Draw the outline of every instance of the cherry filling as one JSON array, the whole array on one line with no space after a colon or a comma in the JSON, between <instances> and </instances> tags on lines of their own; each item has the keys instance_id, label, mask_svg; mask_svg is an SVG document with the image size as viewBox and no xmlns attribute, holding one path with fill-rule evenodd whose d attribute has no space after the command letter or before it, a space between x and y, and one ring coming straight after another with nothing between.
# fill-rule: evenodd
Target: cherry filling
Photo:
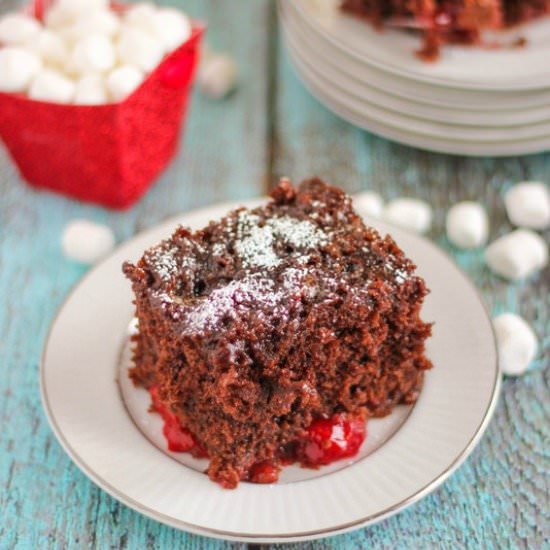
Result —
<instances>
[{"instance_id":1,"label":"cherry filling","mask_svg":"<svg viewBox=\"0 0 550 550\"><path fill-rule=\"evenodd\" d=\"M256 483L273 483L277 481L281 465L287 465L297 462L306 467L316 468L322 465L326 465L338 460L356 455L366 436L366 430L365 421L359 417L342 413L338 413L327 419L321 418L316 420L307 428L305 436L284 448L275 461L268 460L256 463L249 470L247 480ZM197 458L208 458L207 452L197 441L191 432L181 425L175 414L159 400L158 387L152 387L150 391L154 410L160 414L164 422L163 433L167 441L169 451L177 452L189 452Z\"/></svg>"},{"instance_id":2,"label":"cherry filling","mask_svg":"<svg viewBox=\"0 0 550 550\"><path fill-rule=\"evenodd\" d=\"M167 442L169 450L175 452L190 452L195 458L204 458L208 457L206 450L196 441L192 433L184 427L181 424L174 413L162 403L158 395L158 387L152 387L149 391L151 396L153 407L156 412L160 414L164 422L163 429L163 434Z\"/></svg>"}]
</instances>

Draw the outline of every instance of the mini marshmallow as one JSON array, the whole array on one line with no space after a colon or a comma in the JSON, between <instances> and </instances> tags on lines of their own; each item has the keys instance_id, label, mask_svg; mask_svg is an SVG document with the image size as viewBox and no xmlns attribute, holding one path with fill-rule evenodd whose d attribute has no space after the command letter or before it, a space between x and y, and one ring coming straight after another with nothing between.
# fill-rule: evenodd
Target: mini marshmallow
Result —
<instances>
[{"instance_id":1,"label":"mini marshmallow","mask_svg":"<svg viewBox=\"0 0 550 550\"><path fill-rule=\"evenodd\" d=\"M548 262L548 252L545 240L539 235L527 229L518 229L497 239L486 248L485 255L486 261L491 270L503 277L512 280L517 280L525 278L542 269Z\"/></svg>"},{"instance_id":2,"label":"mini marshmallow","mask_svg":"<svg viewBox=\"0 0 550 550\"><path fill-rule=\"evenodd\" d=\"M451 207L446 216L446 229L448 238L450 242L459 248L466 249L476 248L481 246L487 242L489 224L487 215L483 206L476 202L468 201L464 201L458 203Z\"/></svg>"},{"instance_id":3,"label":"mini marshmallow","mask_svg":"<svg viewBox=\"0 0 550 550\"><path fill-rule=\"evenodd\" d=\"M112 70L107 79L107 86L111 99L116 102L121 101L131 94L141 83L144 78L144 73L137 67L130 65L125 65Z\"/></svg>"},{"instance_id":4,"label":"mini marshmallow","mask_svg":"<svg viewBox=\"0 0 550 550\"><path fill-rule=\"evenodd\" d=\"M113 11L101 10L80 17L75 22L70 25L63 27L58 30L59 34L69 43L73 43L90 34L100 34L112 38L118 33L120 26L120 19Z\"/></svg>"},{"instance_id":5,"label":"mini marshmallow","mask_svg":"<svg viewBox=\"0 0 550 550\"><path fill-rule=\"evenodd\" d=\"M47 29L44 29L26 45L33 51L46 63L58 66L64 66L68 59L69 52L63 40L55 33Z\"/></svg>"},{"instance_id":6,"label":"mini marshmallow","mask_svg":"<svg viewBox=\"0 0 550 550\"><path fill-rule=\"evenodd\" d=\"M384 204L381 197L378 193L371 191L364 191L353 195L353 203L358 213L362 216L369 218L379 218L382 216Z\"/></svg>"},{"instance_id":7,"label":"mini marshmallow","mask_svg":"<svg viewBox=\"0 0 550 550\"><path fill-rule=\"evenodd\" d=\"M0 43L8 45L22 45L26 43L38 34L41 29L41 25L37 20L27 15L19 13L12 13L6 15L0 19Z\"/></svg>"},{"instance_id":8,"label":"mini marshmallow","mask_svg":"<svg viewBox=\"0 0 550 550\"><path fill-rule=\"evenodd\" d=\"M504 313L493 319L493 326L496 336L500 368L505 375L516 376L523 374L536 356L538 345L536 335L524 319L512 313Z\"/></svg>"},{"instance_id":9,"label":"mini marshmallow","mask_svg":"<svg viewBox=\"0 0 550 550\"><path fill-rule=\"evenodd\" d=\"M124 27L121 31L117 46L117 50L119 58L122 63L136 66L146 72L152 71L160 62L164 54L162 46L158 41L149 34L139 29L131 27Z\"/></svg>"},{"instance_id":10,"label":"mini marshmallow","mask_svg":"<svg viewBox=\"0 0 550 550\"><path fill-rule=\"evenodd\" d=\"M99 75L87 75L81 78L80 78L76 85L76 89L73 103L83 105L96 105L103 104L108 102L108 97L103 77Z\"/></svg>"},{"instance_id":11,"label":"mini marshmallow","mask_svg":"<svg viewBox=\"0 0 550 550\"><path fill-rule=\"evenodd\" d=\"M52 69L44 69L38 72L31 84L28 94L30 98L43 101L61 103L70 103L75 93L75 82L61 73Z\"/></svg>"},{"instance_id":12,"label":"mini marshmallow","mask_svg":"<svg viewBox=\"0 0 550 550\"><path fill-rule=\"evenodd\" d=\"M173 8L163 8L157 9L154 5L147 3L140 3L128 10L124 17L125 23L129 26L140 30L149 34L154 38L162 45L164 53L171 51L183 43L190 37L192 30L192 25L190 19L184 14Z\"/></svg>"},{"instance_id":13,"label":"mini marshmallow","mask_svg":"<svg viewBox=\"0 0 550 550\"><path fill-rule=\"evenodd\" d=\"M115 239L113 233L109 227L83 219L75 219L65 227L62 238L62 247L64 255L69 258L85 264L93 264L108 254L113 248L115 244Z\"/></svg>"},{"instance_id":14,"label":"mini marshmallow","mask_svg":"<svg viewBox=\"0 0 550 550\"><path fill-rule=\"evenodd\" d=\"M150 21L152 20L157 12L157 7L153 4L149 2L141 2L139 3L133 4L125 11L123 16L125 24L146 30L149 28Z\"/></svg>"},{"instance_id":15,"label":"mini marshmallow","mask_svg":"<svg viewBox=\"0 0 550 550\"><path fill-rule=\"evenodd\" d=\"M156 37L161 43L166 53L173 50L188 40L192 32L192 25L190 19L184 14L173 8L161 8L156 13L153 20L154 28L154 33Z\"/></svg>"},{"instance_id":16,"label":"mini marshmallow","mask_svg":"<svg viewBox=\"0 0 550 550\"><path fill-rule=\"evenodd\" d=\"M109 0L58 0L45 12L45 25L51 29L58 29L72 24L84 15L90 14L101 10L105 11L109 9Z\"/></svg>"},{"instance_id":17,"label":"mini marshmallow","mask_svg":"<svg viewBox=\"0 0 550 550\"><path fill-rule=\"evenodd\" d=\"M506 194L504 199L507 213L510 220L514 225L539 230L543 230L550 225L550 192L549 187L542 182L521 182L512 187Z\"/></svg>"},{"instance_id":18,"label":"mini marshmallow","mask_svg":"<svg viewBox=\"0 0 550 550\"><path fill-rule=\"evenodd\" d=\"M108 71L113 67L116 61L116 54L112 43L107 36L99 34L92 34L80 39L75 45L71 57L68 69L70 73L83 74Z\"/></svg>"},{"instance_id":19,"label":"mini marshmallow","mask_svg":"<svg viewBox=\"0 0 550 550\"><path fill-rule=\"evenodd\" d=\"M40 59L33 53L22 48L16 47L6 47L0 49L0 91L11 93L16 92L22 92L26 91L31 81L41 68L42 64Z\"/></svg>"},{"instance_id":20,"label":"mini marshmallow","mask_svg":"<svg viewBox=\"0 0 550 550\"><path fill-rule=\"evenodd\" d=\"M421 234L425 233L430 229L432 221L432 210L429 204L419 199L405 198L398 198L388 203L385 208L383 214L383 218L387 221L405 229Z\"/></svg>"},{"instance_id":21,"label":"mini marshmallow","mask_svg":"<svg viewBox=\"0 0 550 550\"><path fill-rule=\"evenodd\" d=\"M237 82L237 68L235 63L232 58L226 55L222 55L212 54L201 62L198 74L198 82L202 92L207 96L216 99L220 99L226 96L235 89Z\"/></svg>"}]
</instances>

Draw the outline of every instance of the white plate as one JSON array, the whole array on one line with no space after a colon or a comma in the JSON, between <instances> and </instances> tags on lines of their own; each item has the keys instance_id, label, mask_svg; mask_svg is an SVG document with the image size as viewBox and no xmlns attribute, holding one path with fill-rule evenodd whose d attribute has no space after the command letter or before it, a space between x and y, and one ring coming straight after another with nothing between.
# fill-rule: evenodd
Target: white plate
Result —
<instances>
[{"instance_id":1,"label":"white plate","mask_svg":"<svg viewBox=\"0 0 550 550\"><path fill-rule=\"evenodd\" d=\"M497 401L500 379L491 323L474 287L447 256L428 240L390 228L396 240L417 264L431 291L423 311L424 318L436 322L427 350L436 367L428 373L420 398L398 431L374 452L352 464L337 464L337 471L309 479L287 479L282 483L267 486L243 483L234 491L223 490L200 472L177 461L149 441L132 420L124 404L115 378L133 309L130 285L120 272L123 260L136 260L146 248L169 235L177 222L197 228L225 213L231 205L226 204L192 212L140 234L123 245L84 277L63 305L50 330L42 359L41 382L43 405L56 436L72 459L95 483L128 506L163 523L195 533L234 540L264 542L306 540L350 530L381 520L422 498L444 481L468 456L486 428ZM376 223L382 232L390 231L388 226Z\"/></svg>"},{"instance_id":2,"label":"white plate","mask_svg":"<svg viewBox=\"0 0 550 550\"><path fill-rule=\"evenodd\" d=\"M300 21L293 9L288 8L289 4L281 3L280 16L287 35L295 50L301 54L304 60L326 78L343 86L356 96L384 108L426 119L451 124L474 126L494 126L498 127L523 126L545 123L550 127L550 90L543 98L537 97L537 101L542 101L541 107L525 108L525 96L514 91L513 98L517 106L511 107L511 99L505 102L510 105L505 109L495 109L495 103L500 99L487 92L476 92L480 101L472 106L468 104L467 91L455 90L455 103L449 103L448 91L441 99L433 94L434 87L425 85L421 92L411 89L411 81L405 81L392 75L388 75L359 62L354 58L346 55L325 41L307 25Z\"/></svg>"},{"instance_id":3,"label":"white plate","mask_svg":"<svg viewBox=\"0 0 550 550\"><path fill-rule=\"evenodd\" d=\"M489 126L468 126L457 124L449 124L445 121L434 117L430 120L420 117L413 105L409 105L409 113L400 112L383 106L378 103L370 101L362 91L342 77L334 78L323 73L319 63L306 61L303 56L304 50L296 48L293 37L287 34L287 42L297 69L308 80L312 82L322 90L334 97L336 101L351 108L356 109L367 117L379 118L386 124L411 132L433 137L465 142L499 143L503 142L532 140L550 137L550 122L529 125L493 127Z\"/></svg>"},{"instance_id":4,"label":"white plate","mask_svg":"<svg viewBox=\"0 0 550 550\"><path fill-rule=\"evenodd\" d=\"M354 17L346 15L331 6L338 5L334 0L292 0L305 18L310 20L336 47L374 66L395 74L434 84L469 89L512 90L530 90L550 87L550 65L548 61L550 49L550 18L540 19L509 31L496 33L499 41L511 43L519 37L525 37L529 43L523 48L484 49L479 47L447 46L442 49L442 55L436 63L427 63L418 59L413 53L421 46L418 36L399 30L386 29L379 33L370 25Z\"/></svg>"},{"instance_id":5,"label":"white plate","mask_svg":"<svg viewBox=\"0 0 550 550\"><path fill-rule=\"evenodd\" d=\"M278 5L280 11L286 18L295 20L300 32L308 32L316 37L319 42L324 57L337 59L341 67L363 81L377 83L381 89L386 89L394 94L407 99L411 99L429 104L451 109L465 109L488 111L519 110L546 107L550 104L550 88L517 91L497 90L477 90L457 88L429 83L407 76L399 75L389 72L383 67L376 67L357 57L350 55L347 51L336 48L316 26L312 24L311 19L304 18L303 14L294 3L280 0Z\"/></svg>"},{"instance_id":6,"label":"white plate","mask_svg":"<svg viewBox=\"0 0 550 550\"><path fill-rule=\"evenodd\" d=\"M538 138L526 139L512 138L507 141L461 140L437 133L433 126L427 132L419 131L418 123L413 130L409 126L410 120L394 113L388 116L388 112L375 106L368 106L352 97L348 97L339 90L335 92L327 83L322 81L300 62L298 53L287 43L289 53L298 75L309 92L334 113L353 124L388 139L411 146L432 151L458 155L477 156L512 156L543 152L550 149L550 135Z\"/></svg>"}]
</instances>

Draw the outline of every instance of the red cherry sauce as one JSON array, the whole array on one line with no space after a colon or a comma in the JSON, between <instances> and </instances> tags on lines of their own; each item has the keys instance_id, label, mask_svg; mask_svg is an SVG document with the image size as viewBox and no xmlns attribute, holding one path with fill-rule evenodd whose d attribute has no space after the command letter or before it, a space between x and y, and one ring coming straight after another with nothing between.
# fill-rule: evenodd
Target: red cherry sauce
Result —
<instances>
[{"instance_id":1,"label":"red cherry sauce","mask_svg":"<svg viewBox=\"0 0 550 550\"><path fill-rule=\"evenodd\" d=\"M314 421L307 430L307 435L299 442L296 453L296 458L303 466L316 467L329 464L341 459L353 456L357 453L366 436L366 430L365 421L358 417L353 417L340 413L328 419L321 418Z\"/></svg>"},{"instance_id":2,"label":"red cherry sauce","mask_svg":"<svg viewBox=\"0 0 550 550\"><path fill-rule=\"evenodd\" d=\"M163 431L169 450L175 452L189 452L197 458L204 458L208 456L206 451L195 439L191 432L181 425L175 414L165 405L161 401L158 395L158 387L153 387L149 389L154 409L164 420Z\"/></svg>"},{"instance_id":3,"label":"red cherry sauce","mask_svg":"<svg viewBox=\"0 0 550 550\"><path fill-rule=\"evenodd\" d=\"M321 418L316 420L307 428L305 437L285 447L275 461L266 460L253 465L248 472L247 479L252 482L264 484L273 483L277 481L281 466L287 465L297 462L306 467L316 468L322 465L326 465L338 460L356 455L366 436L366 430L365 421L359 417L350 416L343 413L339 413L327 419ZM169 450L175 452L189 452L197 458L205 458L209 456L204 448L198 443L192 433L181 425L175 414L159 400L158 387L152 387L150 391L154 410L160 414L164 422L163 431Z\"/></svg>"}]
</instances>

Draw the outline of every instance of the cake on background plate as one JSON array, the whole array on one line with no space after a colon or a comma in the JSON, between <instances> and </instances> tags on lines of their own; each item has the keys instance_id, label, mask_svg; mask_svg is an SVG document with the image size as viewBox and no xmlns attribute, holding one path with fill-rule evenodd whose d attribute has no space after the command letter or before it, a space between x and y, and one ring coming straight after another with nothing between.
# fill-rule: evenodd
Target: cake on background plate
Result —
<instances>
[{"instance_id":1,"label":"cake on background plate","mask_svg":"<svg viewBox=\"0 0 550 550\"><path fill-rule=\"evenodd\" d=\"M195 233L180 226L169 239L146 251L136 265L126 262L123 269L133 286L139 330L136 339L132 380L151 391L154 409L164 417L164 431L170 449L209 458L208 476L226 488L236 487L240 481L276 482L280 468L294 461L312 468L356 454L365 436L365 421L370 417L387 415L400 403L414 404L421 390L424 373L432 365L425 355L425 344L432 327L420 319L420 309L427 291L424 281L414 273L416 268L389 236L382 237L353 212L350 196L316 179L307 180L296 189L284 178L272 193L272 201L254 210L237 209Z\"/></svg>"},{"instance_id":2,"label":"cake on background plate","mask_svg":"<svg viewBox=\"0 0 550 550\"><path fill-rule=\"evenodd\" d=\"M378 27L390 26L407 28L420 32L423 38L423 45L419 53L422 58L432 60L438 57L441 46L448 43L475 44L482 42L482 31L510 27L546 15L550 13L550 0L342 0L341 6L344 11L366 19Z\"/></svg>"}]
</instances>

